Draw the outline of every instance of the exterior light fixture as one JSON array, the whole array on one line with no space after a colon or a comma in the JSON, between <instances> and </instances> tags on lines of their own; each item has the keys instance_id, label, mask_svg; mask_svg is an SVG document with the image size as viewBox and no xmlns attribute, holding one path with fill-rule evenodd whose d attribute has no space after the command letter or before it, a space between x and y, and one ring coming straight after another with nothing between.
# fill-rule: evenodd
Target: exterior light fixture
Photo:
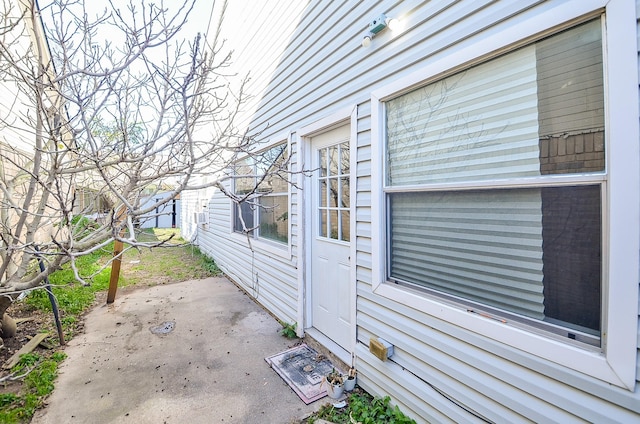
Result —
<instances>
[{"instance_id":1,"label":"exterior light fixture","mask_svg":"<svg viewBox=\"0 0 640 424\"><path fill-rule=\"evenodd\" d=\"M389 30L393 32L399 29L400 24L398 20L399 19L391 18L387 18L385 22Z\"/></svg>"},{"instance_id":2,"label":"exterior light fixture","mask_svg":"<svg viewBox=\"0 0 640 424\"><path fill-rule=\"evenodd\" d=\"M368 48L371 44L372 39L374 35L375 34L369 33L367 33L363 38L362 43L361 41L362 47Z\"/></svg>"},{"instance_id":3,"label":"exterior light fixture","mask_svg":"<svg viewBox=\"0 0 640 424\"><path fill-rule=\"evenodd\" d=\"M380 32L386 28L388 28L392 31L398 28L398 19L389 18L383 13L371 21L369 24L367 33L364 36L361 43L364 48L369 47L373 38Z\"/></svg>"}]
</instances>

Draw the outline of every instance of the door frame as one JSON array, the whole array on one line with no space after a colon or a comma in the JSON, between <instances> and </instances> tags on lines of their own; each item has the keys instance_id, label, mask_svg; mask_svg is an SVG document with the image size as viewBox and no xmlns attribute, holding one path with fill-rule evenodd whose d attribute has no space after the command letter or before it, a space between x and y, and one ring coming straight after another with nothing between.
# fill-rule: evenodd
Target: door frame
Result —
<instances>
[{"instance_id":1,"label":"door frame","mask_svg":"<svg viewBox=\"0 0 640 424\"><path fill-rule=\"evenodd\" d=\"M349 255L350 277L350 307L353 320L350 331L348 346L340 346L318 331L313 326L313 318L311 304L311 270L312 240L313 236L311 198L313 179L304 176L304 172L299 172L299 186L303 188L299 206L300 223L298 229L299 246L298 257L298 317L300 336L305 332L322 344L347 364L351 365L353 353L355 355L357 318L356 312L356 229L357 135L357 104L343 109L297 130L300 158L298 171L302 171L306 165L311 164L313 151L311 144L313 137L343 125L349 125L350 138L349 142L350 150L350 240Z\"/></svg>"}]
</instances>

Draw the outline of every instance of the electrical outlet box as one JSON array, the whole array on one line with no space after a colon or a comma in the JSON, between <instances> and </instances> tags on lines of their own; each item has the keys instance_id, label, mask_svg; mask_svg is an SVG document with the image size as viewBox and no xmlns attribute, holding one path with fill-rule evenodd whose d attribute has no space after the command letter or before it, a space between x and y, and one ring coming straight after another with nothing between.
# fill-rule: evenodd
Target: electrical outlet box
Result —
<instances>
[{"instance_id":1,"label":"electrical outlet box","mask_svg":"<svg viewBox=\"0 0 640 424\"><path fill-rule=\"evenodd\" d=\"M387 26L386 21L386 16L385 14L381 14L376 18L372 21L370 22L369 27L369 31L374 34L376 34L381 31Z\"/></svg>"},{"instance_id":2,"label":"electrical outlet box","mask_svg":"<svg viewBox=\"0 0 640 424\"><path fill-rule=\"evenodd\" d=\"M392 356L394 352L394 346L390 343L385 340L378 338L371 338L369 344L369 349L371 353L379 359L383 361Z\"/></svg>"}]
</instances>

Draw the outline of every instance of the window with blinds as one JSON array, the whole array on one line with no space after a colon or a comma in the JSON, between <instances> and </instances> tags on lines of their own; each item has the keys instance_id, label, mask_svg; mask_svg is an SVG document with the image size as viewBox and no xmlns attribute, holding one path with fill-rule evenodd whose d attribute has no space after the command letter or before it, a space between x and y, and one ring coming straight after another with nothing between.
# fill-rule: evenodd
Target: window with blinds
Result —
<instances>
[{"instance_id":1,"label":"window with blinds","mask_svg":"<svg viewBox=\"0 0 640 424\"><path fill-rule=\"evenodd\" d=\"M600 345L602 290L602 215L603 191L606 184L602 40L600 19L596 19L454 74L385 102L386 145L385 192L387 216L387 277L392 281L413 286L501 317L529 324L590 344Z\"/></svg>"}]
</instances>

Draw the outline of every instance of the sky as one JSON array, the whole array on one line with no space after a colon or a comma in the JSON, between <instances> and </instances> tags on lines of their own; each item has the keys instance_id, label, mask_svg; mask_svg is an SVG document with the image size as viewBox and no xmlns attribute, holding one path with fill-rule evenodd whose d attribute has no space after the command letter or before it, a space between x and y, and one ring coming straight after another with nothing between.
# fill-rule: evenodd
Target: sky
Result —
<instances>
[{"instance_id":1,"label":"sky","mask_svg":"<svg viewBox=\"0 0 640 424\"><path fill-rule=\"evenodd\" d=\"M189 15L187 23L181 30L179 37L188 40L193 40L198 32L205 34L207 30L215 0L196 0L193 9ZM138 8L142 3L153 3L157 4L162 3L170 12L177 11L183 2L183 0L112 0L115 7L120 8L123 12L126 11L130 2ZM85 8L90 19L104 12L105 8L109 8L108 2L104 0L85 0ZM55 0L38 0L38 4L43 12L42 14L45 25L52 19L47 9Z\"/></svg>"}]
</instances>

